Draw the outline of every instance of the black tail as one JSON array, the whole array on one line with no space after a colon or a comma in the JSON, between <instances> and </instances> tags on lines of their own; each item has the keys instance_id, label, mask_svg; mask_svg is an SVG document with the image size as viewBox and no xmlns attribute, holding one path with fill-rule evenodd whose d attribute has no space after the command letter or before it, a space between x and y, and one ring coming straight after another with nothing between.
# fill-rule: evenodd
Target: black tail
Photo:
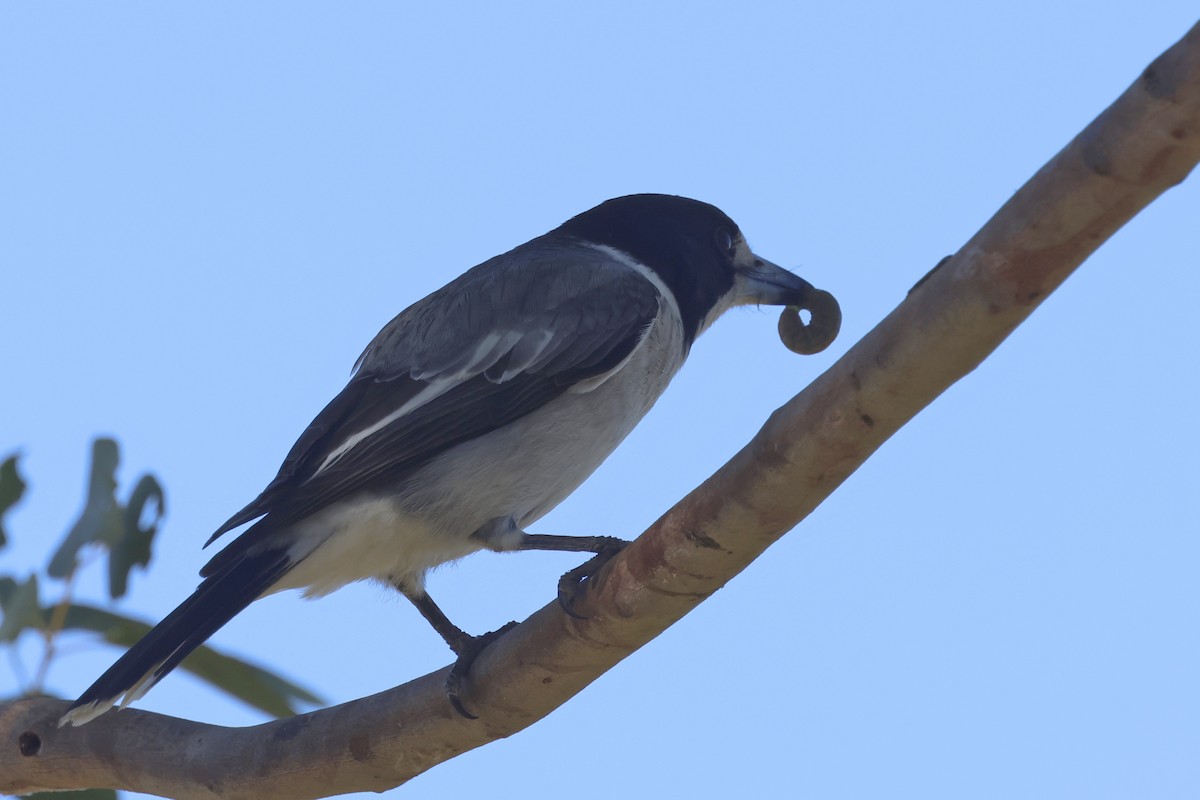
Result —
<instances>
[{"instance_id":1,"label":"black tail","mask_svg":"<svg viewBox=\"0 0 1200 800\"><path fill-rule=\"evenodd\" d=\"M124 694L126 703L137 699L174 668L190 653L276 582L294 565L284 549L274 549L243 556L215 574L203 580L195 592L131 648L88 689L75 702L59 722L60 727L65 724L81 725L110 709Z\"/></svg>"}]
</instances>

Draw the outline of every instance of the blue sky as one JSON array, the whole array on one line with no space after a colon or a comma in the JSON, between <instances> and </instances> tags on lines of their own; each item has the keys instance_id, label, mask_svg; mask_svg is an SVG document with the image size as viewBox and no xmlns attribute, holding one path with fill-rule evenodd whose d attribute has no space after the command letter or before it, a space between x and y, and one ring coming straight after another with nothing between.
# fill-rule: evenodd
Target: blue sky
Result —
<instances>
[{"instance_id":1,"label":"blue sky","mask_svg":"<svg viewBox=\"0 0 1200 800\"><path fill-rule=\"evenodd\" d=\"M89 440L104 432L122 441L126 485L149 469L167 485L169 514L150 573L135 576L127 612L160 619L193 587L208 534L263 487L304 425L343 384L360 349L393 314L460 273L609 197L643 190L684 194L717 204L738 221L756 250L837 294L846 316L841 337L826 354L799 359L779 344L771 311L733 312L706 334L660 404L594 478L534 529L539 532L634 535L732 455L775 409L845 351L1196 20L1192 2L610 4L8 3L0 11L0 337L4 344L0 454L20 449L32 492L9 520L17 544L0 553L0 573L35 567L79 511ZM563 792L579 800L625 796L960 797L1192 798L1200 794L1200 543L1194 313L1200 290L1200 189L1195 178L1163 197L1112 239L986 362L905 428L805 522L703 606L534 728L439 767L393 794L411 797ZM212 644L277 668L336 702L374 692L445 665L449 652L405 601L378 588L357 585L316 603L281 595L256 604L216 636ZM432 595L466 630L486 631L548 603L571 554L478 555L432 576ZM234 726L262 719L176 673L138 704L144 708ZM72 697L116 655L79 638L53 667L49 688ZM99 578L80 589L98 599ZM16 685L3 669L0 695Z\"/></svg>"}]
</instances>

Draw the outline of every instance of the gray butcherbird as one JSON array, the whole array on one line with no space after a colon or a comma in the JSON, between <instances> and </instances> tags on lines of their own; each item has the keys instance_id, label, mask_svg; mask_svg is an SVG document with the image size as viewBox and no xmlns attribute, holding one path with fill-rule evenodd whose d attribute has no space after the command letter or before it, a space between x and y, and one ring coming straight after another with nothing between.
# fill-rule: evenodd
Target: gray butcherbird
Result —
<instances>
[{"instance_id":1,"label":"gray butcherbird","mask_svg":"<svg viewBox=\"0 0 1200 800\"><path fill-rule=\"evenodd\" d=\"M650 409L682 365L695 338L732 306L755 304L798 306L811 312L809 353L821 349L836 335L841 312L832 296L751 252L734 221L712 205L671 195L633 195L607 201L524 245L481 264L407 309L383 328L360 357L351 381L305 430L266 490L218 529L208 543L236 527L256 521L203 567L200 587L85 691L59 723L79 725L141 696L192 651L255 599L285 589L302 588L306 596L321 596L355 580L373 579L400 589L460 657L447 684L450 699L465 716L457 691L471 660L494 634L474 638L453 625L423 589L428 570L479 550L508 551L537 549L599 553L598 557L565 575L560 594L569 613L571 590L624 543L616 538L529 534L524 530L574 491L607 457Z\"/></svg>"}]
</instances>

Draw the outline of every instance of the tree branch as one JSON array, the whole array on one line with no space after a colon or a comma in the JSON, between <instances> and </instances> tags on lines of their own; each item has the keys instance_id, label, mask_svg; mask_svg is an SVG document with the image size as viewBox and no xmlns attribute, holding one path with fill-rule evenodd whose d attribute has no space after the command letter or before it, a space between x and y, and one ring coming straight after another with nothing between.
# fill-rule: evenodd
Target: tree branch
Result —
<instances>
[{"instance_id":1,"label":"tree branch","mask_svg":"<svg viewBox=\"0 0 1200 800\"><path fill-rule=\"evenodd\" d=\"M1163 191L1183 180L1200 158L1200 24L1148 68L1132 87L1047 164L954 256L921 282L895 310L814 383L773 414L758 435L724 467L661 518L598 577L578 609L589 618L573 620L551 603L487 649L473 667L474 688L466 702L481 718L472 722L453 713L442 692L445 669L380 694L316 712L249 728L226 729L135 710L105 716L82 728L55 728L66 702L29 698L0 706L0 792L108 786L183 798L313 798L342 792L389 789L456 755L521 730L546 715L716 591L807 515L901 426L984 359L1097 247Z\"/></svg>"}]
</instances>

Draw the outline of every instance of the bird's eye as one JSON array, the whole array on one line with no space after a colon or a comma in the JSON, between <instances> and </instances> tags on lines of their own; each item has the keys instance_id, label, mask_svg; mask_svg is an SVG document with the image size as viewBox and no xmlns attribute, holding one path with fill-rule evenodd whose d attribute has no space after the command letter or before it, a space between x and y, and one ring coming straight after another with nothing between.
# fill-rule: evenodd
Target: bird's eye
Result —
<instances>
[{"instance_id":1,"label":"bird's eye","mask_svg":"<svg viewBox=\"0 0 1200 800\"><path fill-rule=\"evenodd\" d=\"M733 235L729 229L722 227L717 229L715 236L716 245L721 252L726 256L733 257L735 253L735 244Z\"/></svg>"}]
</instances>

